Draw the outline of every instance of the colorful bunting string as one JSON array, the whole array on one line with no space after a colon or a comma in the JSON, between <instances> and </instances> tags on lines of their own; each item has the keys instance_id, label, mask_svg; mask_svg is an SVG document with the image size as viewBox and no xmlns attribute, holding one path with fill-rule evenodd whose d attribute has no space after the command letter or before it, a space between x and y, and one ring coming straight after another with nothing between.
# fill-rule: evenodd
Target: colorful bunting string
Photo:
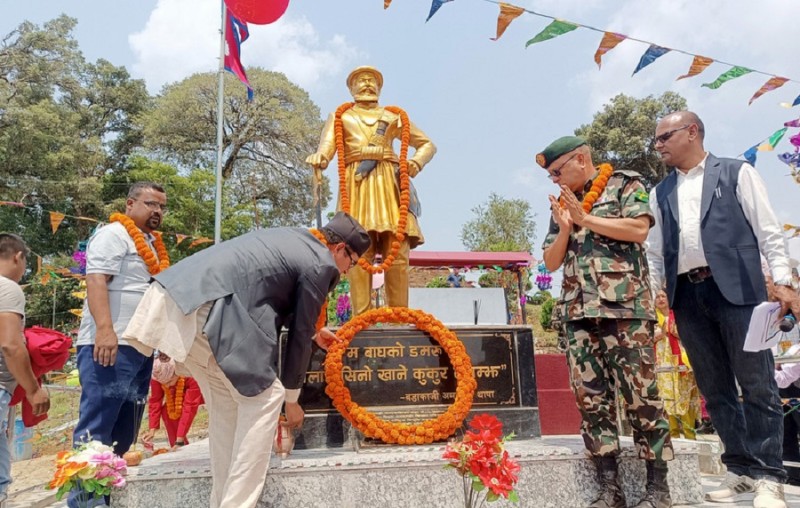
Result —
<instances>
[{"instance_id":1,"label":"colorful bunting string","mask_svg":"<svg viewBox=\"0 0 800 508\"><path fill-rule=\"evenodd\" d=\"M53 234L55 234L65 218L69 218L84 221L101 224L101 225L106 223L94 218L82 216L77 216L61 213L63 212L44 210L49 214L50 226ZM20 202L0 201L0 206L8 206L18 208L33 210L39 210L38 208L28 206ZM206 237L197 237L190 245L190 249L198 245L215 241ZM164 233L167 234L174 234L176 238L176 245L189 238L193 236L179 233ZM41 271L41 265L38 270ZM40 256L39 263L41 263Z\"/></svg>"},{"instance_id":2,"label":"colorful bunting string","mask_svg":"<svg viewBox=\"0 0 800 508\"><path fill-rule=\"evenodd\" d=\"M772 135L747 149L744 153L739 155L739 157L744 157L751 165L755 166L758 151L773 151L777 145L783 138L790 127L800 127L800 118L784 122L784 127L775 131ZM800 160L800 132L790 138L790 141L795 148L795 153L788 153L778 154L778 159L790 166L792 169L792 176L795 176L795 168Z\"/></svg>"},{"instance_id":3,"label":"colorful bunting string","mask_svg":"<svg viewBox=\"0 0 800 508\"><path fill-rule=\"evenodd\" d=\"M679 77L675 80L679 80L695 76L703 72L707 67L711 65L714 61L713 59L698 55L695 55L689 69L687 73Z\"/></svg>"},{"instance_id":4,"label":"colorful bunting string","mask_svg":"<svg viewBox=\"0 0 800 508\"><path fill-rule=\"evenodd\" d=\"M788 82L800 83L800 80L782 77L766 72L695 54L681 49L669 48L644 40L592 26L561 19L545 14L497 0L481 0L499 6L496 35L491 40L497 41L504 33L512 21L524 13L552 20L549 25L526 43L526 47L536 43L551 39L578 28L582 28L603 33L603 37L594 55L595 62L601 67L602 57L624 40L628 39L649 45L633 75L668 52L672 51L693 57L693 61L687 73L677 78L679 80L695 76L701 73L713 63L732 66L730 70L720 76L713 82L701 85L714 90L726 82L750 73L762 74L769 77L767 83L759 89L750 101L751 103L765 93L776 89ZM426 21L436 13L443 4L453 0L432 0L431 8ZM791 103L781 103L787 107L800 106L800 95ZM392 0L384 0L384 8L388 8Z\"/></svg>"},{"instance_id":5,"label":"colorful bunting string","mask_svg":"<svg viewBox=\"0 0 800 508\"><path fill-rule=\"evenodd\" d=\"M558 20L554 20L537 35L526 43L526 48L533 44L545 41L559 36L574 30L578 28L578 26L571 23Z\"/></svg>"},{"instance_id":6,"label":"colorful bunting string","mask_svg":"<svg viewBox=\"0 0 800 508\"><path fill-rule=\"evenodd\" d=\"M601 68L601 57L614 48L620 43L626 39L627 36L611 32L604 32L603 38L602 38L598 48L595 53L594 59L598 66L598 68Z\"/></svg>"}]
</instances>

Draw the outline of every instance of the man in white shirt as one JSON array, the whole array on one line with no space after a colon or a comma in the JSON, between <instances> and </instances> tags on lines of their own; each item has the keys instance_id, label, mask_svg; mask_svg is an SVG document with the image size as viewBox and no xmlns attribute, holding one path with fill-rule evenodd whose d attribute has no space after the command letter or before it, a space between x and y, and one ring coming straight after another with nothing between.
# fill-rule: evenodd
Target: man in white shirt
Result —
<instances>
[{"instance_id":1,"label":"man in white shirt","mask_svg":"<svg viewBox=\"0 0 800 508\"><path fill-rule=\"evenodd\" d=\"M161 224L166 208L166 195L162 186L149 182L139 182L132 185L127 198L125 216L112 215L111 223L98 229L89 240L87 247L87 297L77 338L77 362L82 389L78 420L73 435L73 445L78 446L81 442L94 439L113 447L116 454L121 455L128 451L135 438L143 415L153 364L153 357L141 354L122 340L121 336L150 282L152 275L160 270L159 256L166 257L166 252L155 247L164 243L153 233ZM72 508L75 502L71 496L69 503Z\"/></svg>"},{"instance_id":2,"label":"man in white shirt","mask_svg":"<svg viewBox=\"0 0 800 508\"><path fill-rule=\"evenodd\" d=\"M717 158L703 149L704 125L696 114L684 110L664 117L657 125L655 146L665 164L676 169L651 191L650 202L655 221L648 238L648 256L653 288L659 288L665 278L671 308L713 423L725 447L722 459L728 470L728 475L718 490L706 494L707 501L730 502L740 495L755 490L754 508L785 508L782 482L787 478L781 460L783 415L773 374L774 362L770 351L754 353L742 351L753 307L766 299L766 287L760 260L761 253L765 256L776 285L776 296L786 310L800 311L800 303L791 287L791 273L782 230L770 205L763 182L752 166L739 160ZM740 404L736 385L741 386L743 400Z\"/></svg>"}]
</instances>

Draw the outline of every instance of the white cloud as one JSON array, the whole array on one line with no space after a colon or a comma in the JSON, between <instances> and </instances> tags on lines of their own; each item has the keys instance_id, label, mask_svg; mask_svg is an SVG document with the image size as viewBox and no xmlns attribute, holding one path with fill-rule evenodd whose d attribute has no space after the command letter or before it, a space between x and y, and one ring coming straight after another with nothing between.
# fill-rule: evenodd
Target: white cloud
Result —
<instances>
[{"instance_id":1,"label":"white cloud","mask_svg":"<svg viewBox=\"0 0 800 508\"><path fill-rule=\"evenodd\" d=\"M220 13L219 3L190 0L159 0L142 31L129 35L129 42L136 57L132 69L135 76L145 78L150 91L157 91L165 84L177 81L197 72L215 71L218 65ZM286 74L289 79L305 88L313 88L329 76L338 76L345 67L361 57L361 52L350 44L343 35L335 35L329 40L323 40L312 24L304 17L286 15L274 24L263 26L250 25L250 39L243 45L242 58L245 67L256 66Z\"/></svg>"}]
</instances>

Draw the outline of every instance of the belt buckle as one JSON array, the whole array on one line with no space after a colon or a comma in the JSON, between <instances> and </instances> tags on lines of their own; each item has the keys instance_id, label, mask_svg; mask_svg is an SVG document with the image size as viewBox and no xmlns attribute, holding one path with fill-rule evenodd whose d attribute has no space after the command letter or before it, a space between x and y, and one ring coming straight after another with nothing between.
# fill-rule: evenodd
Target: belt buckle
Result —
<instances>
[{"instance_id":1,"label":"belt buckle","mask_svg":"<svg viewBox=\"0 0 800 508\"><path fill-rule=\"evenodd\" d=\"M687 277L690 282L694 284L697 284L702 282L711 276L710 269L706 267L702 267L691 270L687 273Z\"/></svg>"}]
</instances>

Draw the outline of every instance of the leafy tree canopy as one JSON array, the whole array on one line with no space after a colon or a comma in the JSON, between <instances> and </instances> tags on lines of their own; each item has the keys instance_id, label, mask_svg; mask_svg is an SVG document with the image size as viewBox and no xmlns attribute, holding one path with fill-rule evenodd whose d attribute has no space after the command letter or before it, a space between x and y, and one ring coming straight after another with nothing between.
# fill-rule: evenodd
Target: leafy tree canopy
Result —
<instances>
[{"instance_id":1,"label":"leafy tree canopy","mask_svg":"<svg viewBox=\"0 0 800 508\"><path fill-rule=\"evenodd\" d=\"M670 113L687 109L686 99L673 92L666 92L659 97L648 96L642 99L638 99L622 94L617 95L595 115L591 124L583 125L575 130L575 134L584 137L591 146L595 165L607 161L616 169L632 170L641 174L647 187L650 188L666 176L666 169L655 149L655 130L658 119Z\"/></svg>"},{"instance_id":2,"label":"leafy tree canopy","mask_svg":"<svg viewBox=\"0 0 800 508\"><path fill-rule=\"evenodd\" d=\"M461 233L461 239L466 248L472 251L495 252L514 251L519 252L523 251L532 252L535 238L535 222L528 201L521 199L506 199L492 192L487 202L472 209L475 217L463 225Z\"/></svg>"},{"instance_id":3,"label":"leafy tree canopy","mask_svg":"<svg viewBox=\"0 0 800 508\"><path fill-rule=\"evenodd\" d=\"M306 156L315 151L322 125L319 108L312 102L305 91L291 83L283 74L257 69L248 69L248 76L256 94L254 100L248 103L244 89L234 77L226 75L225 89L223 145L224 149L223 176L236 202L255 202L259 211L258 226L271 226L310 224L314 215L314 203L311 191L311 171L304 162ZM210 169L215 168L217 111L217 74L205 72L164 87L153 108L142 117L145 146L158 157L184 168L195 167ZM323 209L330 198L329 184L325 180L322 195Z\"/></svg>"}]
</instances>

